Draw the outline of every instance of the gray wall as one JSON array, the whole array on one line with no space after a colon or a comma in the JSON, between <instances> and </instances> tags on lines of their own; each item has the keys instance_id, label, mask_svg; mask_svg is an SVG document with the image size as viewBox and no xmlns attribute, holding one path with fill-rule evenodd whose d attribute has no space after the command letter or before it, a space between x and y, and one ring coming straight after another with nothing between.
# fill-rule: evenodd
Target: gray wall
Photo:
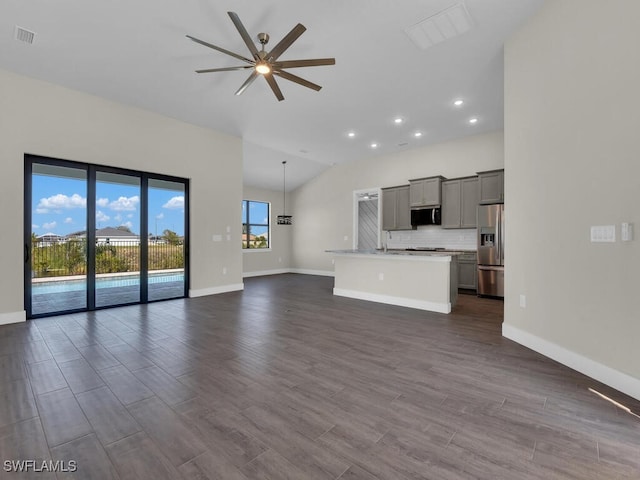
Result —
<instances>
[{"instance_id":1,"label":"gray wall","mask_svg":"<svg viewBox=\"0 0 640 480\"><path fill-rule=\"evenodd\" d=\"M640 123L640 63L638 59L640 2L625 0L551 0L505 45L505 150L507 241L504 334L640 399L640 322L638 293L640 285L640 143L637 136ZM617 242L604 244L590 243L590 226L616 224ZM620 222L635 222L635 241L620 243ZM526 309L519 306L521 293L526 296Z\"/></svg>"},{"instance_id":2,"label":"gray wall","mask_svg":"<svg viewBox=\"0 0 640 480\"><path fill-rule=\"evenodd\" d=\"M0 215L0 242L6 252L23 252L23 196L24 154L28 153L65 159L191 178L191 294L198 295L242 288L242 256L239 248L241 235L242 165L242 148L240 139L177 121L155 114L0 70L0 204L2 208ZM23 290L23 256L14 254L0 256L0 324L24 319ZM222 236L222 242L212 242L214 234Z\"/></svg>"}]
</instances>

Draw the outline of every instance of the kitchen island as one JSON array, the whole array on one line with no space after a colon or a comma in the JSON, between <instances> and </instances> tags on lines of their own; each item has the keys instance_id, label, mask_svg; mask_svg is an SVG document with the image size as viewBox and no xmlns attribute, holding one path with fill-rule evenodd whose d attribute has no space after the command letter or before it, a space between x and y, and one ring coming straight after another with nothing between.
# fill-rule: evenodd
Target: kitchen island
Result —
<instances>
[{"instance_id":1,"label":"kitchen island","mask_svg":"<svg viewBox=\"0 0 640 480\"><path fill-rule=\"evenodd\" d=\"M440 251L436 252L395 250L384 251L380 250L331 250L326 252L334 254L334 295L443 313L450 313L457 300L457 252Z\"/></svg>"}]
</instances>

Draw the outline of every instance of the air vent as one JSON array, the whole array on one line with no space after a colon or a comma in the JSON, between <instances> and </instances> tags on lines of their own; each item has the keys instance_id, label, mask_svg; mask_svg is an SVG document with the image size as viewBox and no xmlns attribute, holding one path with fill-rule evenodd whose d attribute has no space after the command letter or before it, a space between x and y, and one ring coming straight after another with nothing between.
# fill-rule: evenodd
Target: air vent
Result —
<instances>
[{"instance_id":1,"label":"air vent","mask_svg":"<svg viewBox=\"0 0 640 480\"><path fill-rule=\"evenodd\" d=\"M19 26L15 26L15 39L22 42L33 45L36 33L23 28Z\"/></svg>"},{"instance_id":2,"label":"air vent","mask_svg":"<svg viewBox=\"0 0 640 480\"><path fill-rule=\"evenodd\" d=\"M427 49L437 44L460 35L471 29L472 25L471 19L464 4L458 3L412 26L405 29L405 32L418 48L423 49Z\"/></svg>"}]
</instances>

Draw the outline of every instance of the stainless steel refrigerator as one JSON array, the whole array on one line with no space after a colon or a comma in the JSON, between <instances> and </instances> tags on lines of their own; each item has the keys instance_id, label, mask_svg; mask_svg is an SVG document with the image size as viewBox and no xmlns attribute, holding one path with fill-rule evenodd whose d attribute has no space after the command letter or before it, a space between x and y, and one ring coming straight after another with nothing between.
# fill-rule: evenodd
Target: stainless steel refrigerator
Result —
<instances>
[{"instance_id":1,"label":"stainless steel refrigerator","mask_svg":"<svg viewBox=\"0 0 640 480\"><path fill-rule=\"evenodd\" d=\"M498 297L504 297L504 253L505 239L504 204L493 204L478 206L477 214L478 256L478 295L482 295Z\"/></svg>"}]
</instances>

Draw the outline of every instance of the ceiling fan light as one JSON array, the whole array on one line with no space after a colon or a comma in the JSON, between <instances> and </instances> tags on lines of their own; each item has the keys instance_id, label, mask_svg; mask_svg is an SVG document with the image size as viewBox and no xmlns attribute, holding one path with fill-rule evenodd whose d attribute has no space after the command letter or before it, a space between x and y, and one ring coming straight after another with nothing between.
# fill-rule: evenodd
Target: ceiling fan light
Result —
<instances>
[{"instance_id":1,"label":"ceiling fan light","mask_svg":"<svg viewBox=\"0 0 640 480\"><path fill-rule=\"evenodd\" d=\"M255 65L255 70L259 73L264 75L265 74L271 73L271 67L266 63L259 63Z\"/></svg>"}]
</instances>

